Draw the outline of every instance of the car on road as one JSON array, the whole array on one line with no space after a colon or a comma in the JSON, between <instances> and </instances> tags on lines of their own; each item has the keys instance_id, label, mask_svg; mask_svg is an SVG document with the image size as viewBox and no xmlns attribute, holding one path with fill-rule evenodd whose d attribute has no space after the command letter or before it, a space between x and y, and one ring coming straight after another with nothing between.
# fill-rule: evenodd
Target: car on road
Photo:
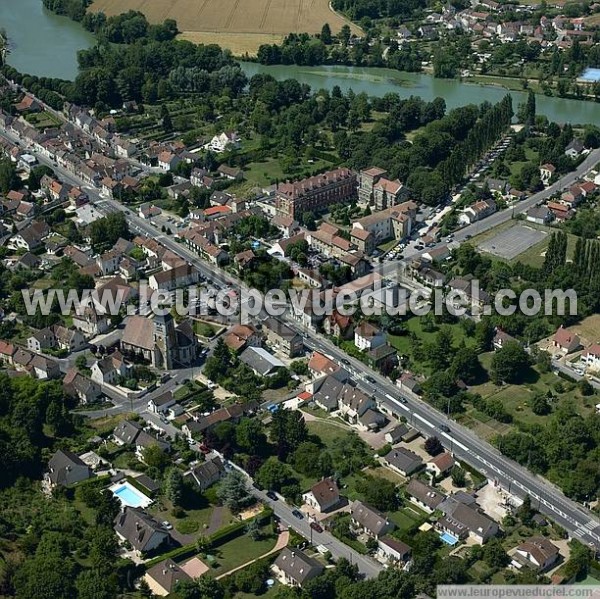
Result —
<instances>
[{"instance_id":1,"label":"car on road","mask_svg":"<svg viewBox=\"0 0 600 599\"><path fill-rule=\"evenodd\" d=\"M167 521L163 521L161 524L164 529L167 530L171 530L173 529L173 525Z\"/></svg>"},{"instance_id":2,"label":"car on road","mask_svg":"<svg viewBox=\"0 0 600 599\"><path fill-rule=\"evenodd\" d=\"M323 530L322 526L318 523L313 521L313 522L310 523L310 527L314 530L319 533L322 533L323 531Z\"/></svg>"},{"instance_id":3,"label":"car on road","mask_svg":"<svg viewBox=\"0 0 600 599\"><path fill-rule=\"evenodd\" d=\"M404 404L407 404L408 403L406 398L402 397L400 397L400 402Z\"/></svg>"},{"instance_id":4,"label":"car on road","mask_svg":"<svg viewBox=\"0 0 600 599\"><path fill-rule=\"evenodd\" d=\"M374 378L372 376L368 375L366 377L365 375L365 380L370 383L372 384L376 384L376 382Z\"/></svg>"},{"instance_id":5,"label":"car on road","mask_svg":"<svg viewBox=\"0 0 600 599\"><path fill-rule=\"evenodd\" d=\"M268 498L272 500L273 501L277 501L278 499L277 494L273 491L268 491L266 494Z\"/></svg>"},{"instance_id":6,"label":"car on road","mask_svg":"<svg viewBox=\"0 0 600 599\"><path fill-rule=\"evenodd\" d=\"M304 515L298 509L294 509L293 511L292 509L292 515L297 518L299 519L303 519L304 517Z\"/></svg>"},{"instance_id":7,"label":"car on road","mask_svg":"<svg viewBox=\"0 0 600 599\"><path fill-rule=\"evenodd\" d=\"M445 424L441 424L439 427L440 430L444 432L448 433L450 432L450 428L446 425Z\"/></svg>"},{"instance_id":8,"label":"car on road","mask_svg":"<svg viewBox=\"0 0 600 599\"><path fill-rule=\"evenodd\" d=\"M350 365L350 361L348 359L344 358L342 358L341 361L344 365Z\"/></svg>"}]
</instances>

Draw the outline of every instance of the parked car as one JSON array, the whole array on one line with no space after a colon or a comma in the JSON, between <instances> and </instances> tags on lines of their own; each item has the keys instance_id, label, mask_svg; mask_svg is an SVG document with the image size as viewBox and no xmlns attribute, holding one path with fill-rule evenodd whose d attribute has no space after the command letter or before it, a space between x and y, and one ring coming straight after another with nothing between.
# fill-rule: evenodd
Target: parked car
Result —
<instances>
[{"instance_id":1,"label":"parked car","mask_svg":"<svg viewBox=\"0 0 600 599\"><path fill-rule=\"evenodd\" d=\"M294 509L293 511L292 509L292 515L297 518L299 519L303 519L304 517L304 515L298 509Z\"/></svg>"},{"instance_id":2,"label":"parked car","mask_svg":"<svg viewBox=\"0 0 600 599\"><path fill-rule=\"evenodd\" d=\"M310 523L310 527L314 530L319 533L322 533L323 531L323 530L322 526L318 523L313 521L313 522Z\"/></svg>"},{"instance_id":3,"label":"parked car","mask_svg":"<svg viewBox=\"0 0 600 599\"><path fill-rule=\"evenodd\" d=\"M278 499L277 494L273 491L268 491L266 494L268 498L272 500L273 501L277 501Z\"/></svg>"},{"instance_id":4,"label":"parked car","mask_svg":"<svg viewBox=\"0 0 600 599\"><path fill-rule=\"evenodd\" d=\"M162 524L162 527L166 530L172 530L174 526L167 521L164 521L160 524Z\"/></svg>"}]
</instances>

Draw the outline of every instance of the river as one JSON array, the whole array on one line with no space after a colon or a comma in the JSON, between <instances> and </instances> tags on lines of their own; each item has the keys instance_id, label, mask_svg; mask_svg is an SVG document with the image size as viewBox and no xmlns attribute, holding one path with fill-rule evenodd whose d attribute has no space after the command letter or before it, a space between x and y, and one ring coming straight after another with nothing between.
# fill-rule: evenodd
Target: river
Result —
<instances>
[{"instance_id":1,"label":"river","mask_svg":"<svg viewBox=\"0 0 600 599\"><path fill-rule=\"evenodd\" d=\"M345 91L352 89L358 93L363 91L374 96L382 96L393 91L404 98L415 94L426 100L443 97L450 108L486 101L498 102L508 91L498 86L472 84L455 80L440 80L426 74L405 73L387 69L336 66L303 67L299 66L266 66L255 63L241 62L242 66L248 77L258 73L269 73L279 80L293 78L309 85L312 89L331 88L336 85ZM90 47L94 42L94 37L79 25L64 17L59 17L44 9L41 0L0 0L0 26L6 29L12 49L7 62L22 72L34 75L74 79L77 72L76 54L78 50ZM600 124L600 104L537 95L537 111L555 122L589 123ZM526 99L524 92L511 92L515 106Z\"/></svg>"},{"instance_id":2,"label":"river","mask_svg":"<svg viewBox=\"0 0 600 599\"><path fill-rule=\"evenodd\" d=\"M94 46L95 37L69 18L56 15L44 8L41 0L0 0L0 26L6 30L11 50L7 62L21 72L34 75L67 79L74 79L77 72L77 51Z\"/></svg>"}]
</instances>

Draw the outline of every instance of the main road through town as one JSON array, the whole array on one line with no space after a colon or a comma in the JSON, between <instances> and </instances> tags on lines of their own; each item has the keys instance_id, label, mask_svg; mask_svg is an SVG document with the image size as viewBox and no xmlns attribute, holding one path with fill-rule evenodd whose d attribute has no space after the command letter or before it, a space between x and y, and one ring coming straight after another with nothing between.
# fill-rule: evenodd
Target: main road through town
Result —
<instances>
[{"instance_id":1,"label":"main road through town","mask_svg":"<svg viewBox=\"0 0 600 599\"><path fill-rule=\"evenodd\" d=\"M456 457L485 474L489 479L497 481L501 486L517 496L530 495L534 506L560 524L575 538L600 550L600 522L592 513L568 498L554 485L504 456L499 451L466 428L453 421L415 396L400 391L393 383L362 363L350 357L320 335L310 330L305 330L294 320L287 316L286 323L304 335L307 347L322 352L349 368L358 380L360 387L375 398L383 409L406 418L417 429L427 436L437 435L443 443ZM162 233L149 223L115 201L101 198L97 190L86 186L72 174L38 155L40 162L48 164L67 182L84 187L99 210L105 213L123 210L132 230L153 238L194 265L205 277L219 285L245 286L228 274L202 260L188 248ZM574 172L570 173L545 190L521 202L515 209L496 213L483 221L460 230L454 238L462 242L467 236L482 232L510 219L514 213L520 213L539 202L568 187L591 170L600 159L600 150L593 150ZM395 268L395 263L384 266L385 275ZM2 131L3 136L15 142L14 137Z\"/></svg>"}]
</instances>

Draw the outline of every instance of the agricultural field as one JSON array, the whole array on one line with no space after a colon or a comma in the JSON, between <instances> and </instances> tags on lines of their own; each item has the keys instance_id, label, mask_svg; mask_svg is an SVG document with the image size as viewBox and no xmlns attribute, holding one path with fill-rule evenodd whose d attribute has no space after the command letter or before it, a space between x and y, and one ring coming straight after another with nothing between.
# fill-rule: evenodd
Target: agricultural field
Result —
<instances>
[{"instance_id":1,"label":"agricultural field","mask_svg":"<svg viewBox=\"0 0 600 599\"><path fill-rule=\"evenodd\" d=\"M232 50L235 55L255 54L260 44L280 42L287 33L297 32L319 33L324 23L329 23L332 32L337 33L344 24L348 24L354 33L360 33L359 28L343 17L330 9L328 0L253 0L249 2L240 2L240 0L95 0L89 10L100 11L110 16L132 10L141 11L151 23L160 23L167 19L175 19L182 34L182 38L198 43L217 43Z\"/></svg>"}]
</instances>

